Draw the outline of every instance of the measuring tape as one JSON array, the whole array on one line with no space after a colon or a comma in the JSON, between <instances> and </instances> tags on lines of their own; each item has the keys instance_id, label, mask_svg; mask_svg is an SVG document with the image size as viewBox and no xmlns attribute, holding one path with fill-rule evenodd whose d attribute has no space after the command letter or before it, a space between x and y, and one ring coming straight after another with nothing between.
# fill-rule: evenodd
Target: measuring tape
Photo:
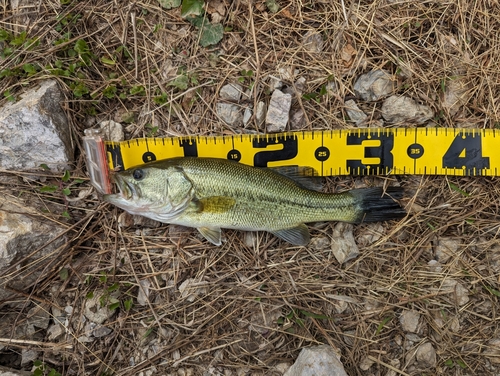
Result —
<instances>
[{"instance_id":1,"label":"measuring tape","mask_svg":"<svg viewBox=\"0 0 500 376\"><path fill-rule=\"evenodd\" d=\"M104 170L106 161L95 161L105 153L110 170L122 170L146 163L169 158L186 156L223 158L258 167L271 167L293 165L312 167L321 176L350 175L377 175L400 174L473 176L497 176L500 171L500 130L490 129L428 128L394 128L390 129L372 128L357 129L305 131L275 134L257 135L192 136L159 138L145 138L119 142L113 142L94 140L90 130L84 139L88 155L95 155L94 160L89 160L89 164L100 165Z\"/></svg>"}]
</instances>

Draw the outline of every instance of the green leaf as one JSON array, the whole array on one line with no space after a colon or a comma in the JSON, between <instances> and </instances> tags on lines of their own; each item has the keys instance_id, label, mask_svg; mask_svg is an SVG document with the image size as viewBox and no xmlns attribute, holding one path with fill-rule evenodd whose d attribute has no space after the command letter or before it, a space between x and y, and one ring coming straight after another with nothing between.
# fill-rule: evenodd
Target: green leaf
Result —
<instances>
[{"instance_id":1,"label":"green leaf","mask_svg":"<svg viewBox=\"0 0 500 376\"><path fill-rule=\"evenodd\" d=\"M460 193L461 194L465 197L469 197L470 195L470 194L466 192L459 188L456 184L449 182L448 184L451 189L455 191Z\"/></svg>"},{"instance_id":2,"label":"green leaf","mask_svg":"<svg viewBox=\"0 0 500 376\"><path fill-rule=\"evenodd\" d=\"M65 170L65 172L62 178L63 183L64 182L68 182L70 179L70 172L67 170Z\"/></svg>"},{"instance_id":3,"label":"green leaf","mask_svg":"<svg viewBox=\"0 0 500 376\"><path fill-rule=\"evenodd\" d=\"M112 311L113 311L117 309L118 307L119 309L120 303L118 302L116 302L111 304L107 307Z\"/></svg>"},{"instance_id":4,"label":"green leaf","mask_svg":"<svg viewBox=\"0 0 500 376\"><path fill-rule=\"evenodd\" d=\"M89 53L89 49L88 45L85 40L81 39L80 39L76 41L74 46L74 50L80 55L88 54Z\"/></svg>"},{"instance_id":5,"label":"green leaf","mask_svg":"<svg viewBox=\"0 0 500 376\"><path fill-rule=\"evenodd\" d=\"M493 288L488 286L484 286L485 289L491 294L495 296L500 297L500 291L497 290Z\"/></svg>"},{"instance_id":6,"label":"green leaf","mask_svg":"<svg viewBox=\"0 0 500 376\"><path fill-rule=\"evenodd\" d=\"M202 0L183 0L181 10L181 17L184 18L195 16L199 16L203 14L203 9L204 1Z\"/></svg>"},{"instance_id":7,"label":"green leaf","mask_svg":"<svg viewBox=\"0 0 500 376\"><path fill-rule=\"evenodd\" d=\"M304 316L309 317L316 319L330 319L329 317L325 315L315 314L307 311L301 310L300 313L302 313Z\"/></svg>"},{"instance_id":8,"label":"green leaf","mask_svg":"<svg viewBox=\"0 0 500 376\"><path fill-rule=\"evenodd\" d=\"M0 29L0 42L7 41L9 41L12 37L12 35L7 31L3 29Z\"/></svg>"},{"instance_id":9,"label":"green leaf","mask_svg":"<svg viewBox=\"0 0 500 376\"><path fill-rule=\"evenodd\" d=\"M117 90L116 86L112 85L108 85L103 91L103 96L110 99L114 98L116 96Z\"/></svg>"},{"instance_id":10,"label":"green leaf","mask_svg":"<svg viewBox=\"0 0 500 376\"><path fill-rule=\"evenodd\" d=\"M70 214L66 211L63 211L61 214L62 217L70 219L68 218L70 218Z\"/></svg>"},{"instance_id":11,"label":"green leaf","mask_svg":"<svg viewBox=\"0 0 500 376\"><path fill-rule=\"evenodd\" d=\"M83 82L79 82L75 84L73 88L73 94L77 97L81 97L84 95L89 93L89 89L87 88Z\"/></svg>"},{"instance_id":12,"label":"green leaf","mask_svg":"<svg viewBox=\"0 0 500 376\"><path fill-rule=\"evenodd\" d=\"M93 298L94 296L94 292L92 291L86 294L86 299L90 299L89 300Z\"/></svg>"},{"instance_id":13,"label":"green leaf","mask_svg":"<svg viewBox=\"0 0 500 376\"><path fill-rule=\"evenodd\" d=\"M56 191L57 189L58 188L54 185L48 185L40 188L40 192L45 193L51 193Z\"/></svg>"},{"instance_id":14,"label":"green leaf","mask_svg":"<svg viewBox=\"0 0 500 376\"><path fill-rule=\"evenodd\" d=\"M179 89L180 90L186 90L188 86L189 82L188 77L185 75L180 75L178 76L167 85L169 86L173 86Z\"/></svg>"},{"instance_id":15,"label":"green leaf","mask_svg":"<svg viewBox=\"0 0 500 376\"><path fill-rule=\"evenodd\" d=\"M71 195L71 191L70 188L67 187L62 189L62 193L67 196Z\"/></svg>"},{"instance_id":16,"label":"green leaf","mask_svg":"<svg viewBox=\"0 0 500 376\"><path fill-rule=\"evenodd\" d=\"M23 65L23 69L28 75L32 75L37 73L37 71L36 67L32 64L25 64Z\"/></svg>"},{"instance_id":17,"label":"green leaf","mask_svg":"<svg viewBox=\"0 0 500 376\"><path fill-rule=\"evenodd\" d=\"M38 360L35 360L33 363L33 364L35 367L39 367L43 364L42 361Z\"/></svg>"},{"instance_id":18,"label":"green leaf","mask_svg":"<svg viewBox=\"0 0 500 376\"><path fill-rule=\"evenodd\" d=\"M143 338L147 338L153 331L154 330L153 328L149 328L145 333L143 336Z\"/></svg>"},{"instance_id":19,"label":"green leaf","mask_svg":"<svg viewBox=\"0 0 500 376\"><path fill-rule=\"evenodd\" d=\"M143 95L145 94L145 90L144 86L140 85L136 85L138 86L133 86L129 91L130 94L133 95Z\"/></svg>"},{"instance_id":20,"label":"green leaf","mask_svg":"<svg viewBox=\"0 0 500 376\"><path fill-rule=\"evenodd\" d=\"M69 268L62 268L59 273L59 276L62 281L68 280L67 279L69 274L68 269Z\"/></svg>"},{"instance_id":21,"label":"green leaf","mask_svg":"<svg viewBox=\"0 0 500 376\"><path fill-rule=\"evenodd\" d=\"M130 311L130 310L133 306L133 301L132 299L128 299L124 301L124 307L126 311Z\"/></svg>"},{"instance_id":22,"label":"green leaf","mask_svg":"<svg viewBox=\"0 0 500 376\"><path fill-rule=\"evenodd\" d=\"M101 57L100 61L104 64L109 65L115 65L116 63L113 59L106 57L102 56L104 57Z\"/></svg>"},{"instance_id":23,"label":"green leaf","mask_svg":"<svg viewBox=\"0 0 500 376\"><path fill-rule=\"evenodd\" d=\"M112 292L118 290L120 286L119 283L115 282L114 284L107 288L107 291L111 293Z\"/></svg>"},{"instance_id":24,"label":"green leaf","mask_svg":"<svg viewBox=\"0 0 500 376\"><path fill-rule=\"evenodd\" d=\"M181 0L158 0L159 4L163 7L167 9L170 9L178 7L181 5Z\"/></svg>"},{"instance_id":25,"label":"green leaf","mask_svg":"<svg viewBox=\"0 0 500 376\"><path fill-rule=\"evenodd\" d=\"M445 361L444 365L451 368L454 366L454 363L452 359L449 359Z\"/></svg>"},{"instance_id":26,"label":"green leaf","mask_svg":"<svg viewBox=\"0 0 500 376\"><path fill-rule=\"evenodd\" d=\"M23 31L13 39L11 40L10 45L15 46L20 46L26 41L26 37L27 35L26 31Z\"/></svg>"},{"instance_id":27,"label":"green leaf","mask_svg":"<svg viewBox=\"0 0 500 376\"><path fill-rule=\"evenodd\" d=\"M392 316L388 316L387 318L386 316L378 326L375 335L377 335L381 332L384 327L392 318Z\"/></svg>"},{"instance_id":28,"label":"green leaf","mask_svg":"<svg viewBox=\"0 0 500 376\"><path fill-rule=\"evenodd\" d=\"M276 13L279 11L280 7L278 3L274 0L266 0L266 5L268 9L271 13Z\"/></svg>"},{"instance_id":29,"label":"green leaf","mask_svg":"<svg viewBox=\"0 0 500 376\"><path fill-rule=\"evenodd\" d=\"M35 376L43 376L43 370L41 368L37 368L34 370L33 371L32 375Z\"/></svg>"},{"instance_id":30,"label":"green leaf","mask_svg":"<svg viewBox=\"0 0 500 376\"><path fill-rule=\"evenodd\" d=\"M219 24L213 24L207 23L202 27L199 44L203 47L207 47L207 46L216 44L222 40L224 28L223 28L222 24L218 23Z\"/></svg>"},{"instance_id":31,"label":"green leaf","mask_svg":"<svg viewBox=\"0 0 500 376\"><path fill-rule=\"evenodd\" d=\"M15 102L15 96L11 94L10 90L6 90L3 94L6 99L11 102Z\"/></svg>"},{"instance_id":32,"label":"green leaf","mask_svg":"<svg viewBox=\"0 0 500 376\"><path fill-rule=\"evenodd\" d=\"M46 171L50 170L50 169L47 164L43 163L38 167L40 167L44 170Z\"/></svg>"}]
</instances>

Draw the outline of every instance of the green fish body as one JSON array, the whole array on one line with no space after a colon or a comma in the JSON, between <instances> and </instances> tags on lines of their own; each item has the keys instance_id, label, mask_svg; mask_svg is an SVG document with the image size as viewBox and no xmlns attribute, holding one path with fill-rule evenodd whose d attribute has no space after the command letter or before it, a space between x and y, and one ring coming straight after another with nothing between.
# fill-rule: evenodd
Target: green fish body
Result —
<instances>
[{"instance_id":1,"label":"green fish body","mask_svg":"<svg viewBox=\"0 0 500 376\"><path fill-rule=\"evenodd\" d=\"M304 223L322 221L340 221L354 223L379 221L402 218L406 212L393 200L401 197L402 192L401 188L389 188L385 192L380 188L357 189L341 193L323 193L306 188L299 182L272 169L254 167L223 159L186 157L165 160L151 163L114 174L113 178L121 193L105 195L105 200L133 214L138 214L162 222L182 225L197 228L203 236L216 245L221 245L221 228L226 228L250 231L262 230L270 232L295 245L306 245L309 241L309 232Z\"/></svg>"}]
</instances>

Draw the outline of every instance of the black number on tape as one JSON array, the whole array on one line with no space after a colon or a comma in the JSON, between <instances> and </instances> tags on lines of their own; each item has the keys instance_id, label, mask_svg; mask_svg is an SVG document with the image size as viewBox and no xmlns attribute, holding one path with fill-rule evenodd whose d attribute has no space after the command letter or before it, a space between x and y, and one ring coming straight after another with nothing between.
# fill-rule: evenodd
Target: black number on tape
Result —
<instances>
[{"instance_id":1,"label":"black number on tape","mask_svg":"<svg viewBox=\"0 0 500 376\"><path fill-rule=\"evenodd\" d=\"M259 167L267 167L268 162L288 160L297 156L298 152L298 143L295 137L280 136L273 138L257 138L253 139L252 144L253 148L265 148L271 145L277 145L282 144L283 148L279 150L272 150L257 152L254 156L254 166Z\"/></svg>"},{"instance_id":2,"label":"black number on tape","mask_svg":"<svg viewBox=\"0 0 500 376\"><path fill-rule=\"evenodd\" d=\"M180 139L180 146L183 148L185 157L197 157L198 155L197 145L195 140L184 139Z\"/></svg>"},{"instance_id":3,"label":"black number on tape","mask_svg":"<svg viewBox=\"0 0 500 376\"><path fill-rule=\"evenodd\" d=\"M123 161L120 145L113 145L107 144L109 145L106 145L107 152L110 154L113 167L114 168L118 170L116 171L122 171L124 166Z\"/></svg>"},{"instance_id":4,"label":"black number on tape","mask_svg":"<svg viewBox=\"0 0 500 376\"><path fill-rule=\"evenodd\" d=\"M473 174L473 169L488 169L490 166L490 161L489 157L483 157L482 154L481 135L477 134L475 135L462 132L457 135L443 157L443 168L447 168L466 169L466 175Z\"/></svg>"},{"instance_id":5,"label":"black number on tape","mask_svg":"<svg viewBox=\"0 0 500 376\"><path fill-rule=\"evenodd\" d=\"M362 145L365 140L380 140L380 146L366 146L364 149L364 158L378 158L381 162L377 164L365 164L360 160L347 160L347 168L351 170L351 174L359 174L363 175L368 174L372 174L387 173L394 165L392 150L394 145L394 134L383 134L369 133L361 134L355 133L357 134L351 134L347 136L347 145Z\"/></svg>"}]
</instances>

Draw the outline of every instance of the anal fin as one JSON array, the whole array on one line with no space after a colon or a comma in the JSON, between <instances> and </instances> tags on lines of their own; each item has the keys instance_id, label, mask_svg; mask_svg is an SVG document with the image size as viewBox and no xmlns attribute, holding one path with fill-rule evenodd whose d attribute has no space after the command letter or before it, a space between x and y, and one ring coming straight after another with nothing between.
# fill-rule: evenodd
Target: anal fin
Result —
<instances>
[{"instance_id":1,"label":"anal fin","mask_svg":"<svg viewBox=\"0 0 500 376\"><path fill-rule=\"evenodd\" d=\"M274 231L271 232L276 236L294 245L303 246L309 244L310 238L308 227L304 224L300 224L297 226L292 228Z\"/></svg>"},{"instance_id":2,"label":"anal fin","mask_svg":"<svg viewBox=\"0 0 500 376\"><path fill-rule=\"evenodd\" d=\"M221 237L221 229L219 228L199 227L198 230L201 234L204 237L213 244L219 246L222 244Z\"/></svg>"}]
</instances>

